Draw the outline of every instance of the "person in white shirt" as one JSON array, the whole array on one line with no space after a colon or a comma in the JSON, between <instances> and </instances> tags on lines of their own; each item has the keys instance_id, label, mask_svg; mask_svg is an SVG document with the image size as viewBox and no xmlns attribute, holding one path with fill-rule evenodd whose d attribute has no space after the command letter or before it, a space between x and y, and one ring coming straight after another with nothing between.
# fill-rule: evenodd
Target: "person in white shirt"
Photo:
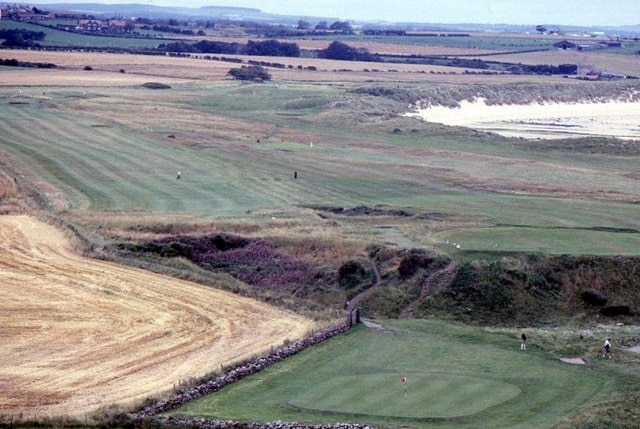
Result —
<instances>
[{"instance_id":1,"label":"person in white shirt","mask_svg":"<svg viewBox=\"0 0 640 429\"><path fill-rule=\"evenodd\" d=\"M606 358L611 359L611 343L610 345L611 338L607 338L605 342L603 347L604 351L603 357Z\"/></svg>"}]
</instances>

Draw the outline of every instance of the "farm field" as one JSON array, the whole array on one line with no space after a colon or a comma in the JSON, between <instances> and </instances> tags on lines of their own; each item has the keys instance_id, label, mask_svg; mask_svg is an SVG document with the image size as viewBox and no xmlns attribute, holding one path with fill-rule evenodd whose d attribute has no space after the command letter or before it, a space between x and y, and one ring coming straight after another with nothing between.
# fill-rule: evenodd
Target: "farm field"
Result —
<instances>
[{"instance_id":1,"label":"farm field","mask_svg":"<svg viewBox=\"0 0 640 429\"><path fill-rule=\"evenodd\" d=\"M127 54L60 52L21 50L6 51L6 59L16 59L20 61L54 63L63 70L48 70L46 82L55 85L68 85L73 76L77 76L78 84L85 87L86 81L93 78L93 74L83 70L87 66L91 66L96 75L96 86L104 79L102 72L119 73L111 77L116 85L130 79L132 84L139 84L141 79L192 79L199 82L207 80L211 81L228 80L227 71L239 65L231 62L201 59L202 55L195 55L191 58L182 58ZM425 65L372 63L368 62L348 62L311 58L277 58L277 62L286 65L286 69L275 68L268 70L277 81L326 84L388 82L422 83L431 82L441 83L500 84L523 82L560 82L568 84L580 82L568 82L560 77L493 75L466 73L467 69L462 68ZM6 85L18 85L41 86L44 80L40 70L22 70L18 72L5 67L4 79L0 83ZM245 61L258 61L275 62L273 57L226 55L223 57ZM120 70L126 72L124 77ZM309 71L308 67L316 67ZM300 71L299 66L305 69Z\"/></svg>"},{"instance_id":2,"label":"farm field","mask_svg":"<svg viewBox=\"0 0 640 429\"><path fill-rule=\"evenodd\" d=\"M129 407L152 396L168 392L190 379L204 376L225 366L304 336L315 326L313 321L254 300L196 284L79 256L62 232L31 216L0 216L0 279L0 335L2 342L0 353L0 416L33 418L39 416L69 416L83 420L101 408L112 405Z\"/></svg>"},{"instance_id":3,"label":"farm field","mask_svg":"<svg viewBox=\"0 0 640 429\"><path fill-rule=\"evenodd\" d=\"M602 359L596 338L604 332L591 332L584 344L594 340L594 348L580 351L586 365L572 365L560 361L557 355L545 351L536 344L544 334L543 330L527 332L532 340L526 351L520 351L519 332L514 330L498 332L433 321L384 321L371 327L363 326L315 347L226 388L169 413L174 416L188 415L221 419L337 422L350 421L387 427L444 428L499 427L522 428L551 428L565 417L610 395L619 387L632 385L636 377L616 364ZM577 333L569 341L574 353L580 348L573 344L579 342Z\"/></svg>"},{"instance_id":4,"label":"farm field","mask_svg":"<svg viewBox=\"0 0 640 429\"><path fill-rule=\"evenodd\" d=\"M505 298L520 285L535 298L555 300L564 312L539 323L556 323L571 341L532 326L532 347L526 354L519 352L517 326L476 328L432 320L381 320L383 330L362 326L180 410L178 414L242 420L348 421L421 427L549 427L586 416L611 398L632 409L638 355L620 351L613 363L598 360L603 335L616 335L618 348L636 346L640 339L634 320L638 294L620 289L633 282L640 245L638 140L586 135L551 140L504 137L465 123L447 125L405 115L429 104L453 107L479 98L502 105L635 98L640 92L638 81L588 82L552 76L480 75L463 68L400 64L360 63L297 58L239 57L244 63L189 58L25 50L0 51L0 57L57 64L59 69L0 67L0 229L0 336L9 345L0 352L0 391L0 410L0 426L4 415L68 415L82 420L101 407L130 407L298 337L343 317L344 301L357 295L370 314L398 315L398 309L415 307L415 317L433 318L437 314L474 321L497 310L469 308L462 294ZM244 269L259 277L263 267L220 258L222 268L199 265L187 240L204 237L232 255L241 253L240 243L263 243L269 268L289 260L315 267L309 284L265 288L241 281L225 268ZM254 84L232 80L226 72L251 60L285 63L285 68L268 68L273 80ZM620 328L580 299L583 292L631 312ZM559 270L577 267L570 275L534 265L545 257L557 257ZM516 293L507 310L531 313ZM559 362L558 357L583 357L588 364L576 367ZM430 280L450 266L452 275L432 284ZM598 326L585 333L570 324L590 323ZM614 284L598 268L609 262ZM497 285L481 277L483 269L496 275ZM512 41L487 41L487 50ZM144 86L149 82L167 84L163 90ZM377 288L371 296L358 295L367 288ZM505 263L500 273L492 261Z\"/></svg>"},{"instance_id":5,"label":"farm field","mask_svg":"<svg viewBox=\"0 0 640 429\"><path fill-rule=\"evenodd\" d=\"M604 72L622 74L635 77L640 77L640 66L636 55L627 55L610 51L602 51L598 50L590 51L577 51L549 49L543 51L502 54L498 54L487 57L475 57L482 60L527 64L549 64L553 65L570 64L576 64L582 66L595 68Z\"/></svg>"}]
</instances>

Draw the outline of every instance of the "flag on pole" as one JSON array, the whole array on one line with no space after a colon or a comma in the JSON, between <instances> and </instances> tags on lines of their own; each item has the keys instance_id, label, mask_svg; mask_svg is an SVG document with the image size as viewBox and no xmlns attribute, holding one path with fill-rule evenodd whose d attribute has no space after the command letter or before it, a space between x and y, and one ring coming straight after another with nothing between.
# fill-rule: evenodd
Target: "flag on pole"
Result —
<instances>
[{"instance_id":1,"label":"flag on pole","mask_svg":"<svg viewBox=\"0 0 640 429\"><path fill-rule=\"evenodd\" d=\"M401 380L402 383L404 388L404 394L405 400L407 397L407 379L406 377L402 377Z\"/></svg>"}]
</instances>

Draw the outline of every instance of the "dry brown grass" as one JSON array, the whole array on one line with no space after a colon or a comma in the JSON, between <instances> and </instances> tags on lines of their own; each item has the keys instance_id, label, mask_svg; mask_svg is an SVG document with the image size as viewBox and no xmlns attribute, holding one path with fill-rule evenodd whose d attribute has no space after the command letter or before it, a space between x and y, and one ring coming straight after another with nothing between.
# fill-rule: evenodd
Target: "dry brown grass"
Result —
<instances>
[{"instance_id":1,"label":"dry brown grass","mask_svg":"<svg viewBox=\"0 0 640 429\"><path fill-rule=\"evenodd\" d=\"M269 348L303 336L315 326L312 321L256 301L192 283L80 257L70 250L70 243L61 232L50 226L27 216L7 216L0 218L0 277L2 281L0 292L0 337L2 341L0 352L0 414L38 417L62 415L81 416L113 403L126 405L170 390L176 385L189 379L202 376L232 362L246 359Z\"/></svg>"}]
</instances>

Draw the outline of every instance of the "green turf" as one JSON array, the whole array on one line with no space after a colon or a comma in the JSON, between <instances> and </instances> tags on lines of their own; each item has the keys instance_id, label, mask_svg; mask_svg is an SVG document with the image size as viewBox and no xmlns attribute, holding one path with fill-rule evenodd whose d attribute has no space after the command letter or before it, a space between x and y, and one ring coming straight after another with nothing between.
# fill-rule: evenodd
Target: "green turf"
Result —
<instances>
[{"instance_id":1,"label":"green turf","mask_svg":"<svg viewBox=\"0 0 640 429\"><path fill-rule=\"evenodd\" d=\"M314 347L213 394L190 403L169 414L261 421L311 421L328 423L346 421L386 426L435 427L483 427L540 428L551 427L562 418L598 401L616 389L634 382L633 377L618 373L616 365L600 362L579 366L566 364L532 344L526 352L520 350L517 332L496 334L473 328L431 321L384 321L385 331L360 326L348 333Z\"/></svg>"},{"instance_id":2,"label":"green turf","mask_svg":"<svg viewBox=\"0 0 640 429\"><path fill-rule=\"evenodd\" d=\"M349 123L348 108L344 118L326 115L334 110L325 105L329 99L357 105L368 102L340 89L302 85L276 85L207 84L178 87L158 94L141 88L114 89L98 88L83 92L53 88L24 88L19 97L18 88L0 88L0 113L3 119L0 147L40 180L54 186L73 209L191 213L208 217L246 217L253 212L311 205L345 207L383 204L424 213L438 213L461 221L426 234L409 231L402 241L457 251L446 243L459 243L462 251L531 251L549 253L638 254L638 233L640 226L636 204L587 198L562 198L526 195L528 187L564 187L582 192L637 194L637 181L623 171L634 171L633 158L627 157L533 151L460 137L454 132L438 137L403 136L374 129L364 134L358 124ZM117 120L101 120L100 108L131 102L161 106L167 104L181 112L177 122L167 120L134 129ZM244 121L248 128L232 138L217 135L215 127L191 130L179 127L193 113ZM493 183L515 184L525 190L524 195L495 192L490 189ZM275 134L258 144L252 123ZM310 146L307 135L321 136L322 141ZM183 171L182 181L175 181L176 171ZM181 144L192 139L201 142L196 145ZM423 228L418 220L412 228ZM179 139L166 138L175 133ZM285 138L280 130L290 132Z\"/></svg>"},{"instance_id":3,"label":"green turf","mask_svg":"<svg viewBox=\"0 0 640 429\"><path fill-rule=\"evenodd\" d=\"M41 32L45 32L45 39L37 42L43 46L93 47L98 48L154 48L159 45L160 41L153 39L126 37L114 37L90 35L64 31L41 25L5 20L0 20L0 30L9 29L24 29L30 31ZM2 58L11 58L10 52L5 52Z\"/></svg>"},{"instance_id":4,"label":"green turf","mask_svg":"<svg viewBox=\"0 0 640 429\"><path fill-rule=\"evenodd\" d=\"M323 411L356 415L376 416L402 418L448 418L472 415L492 406L502 403L520 394L520 389L514 385L490 380L453 374L431 373L411 373L401 378L388 373L374 374L336 377L318 385L289 402L292 406L311 411Z\"/></svg>"}]
</instances>

